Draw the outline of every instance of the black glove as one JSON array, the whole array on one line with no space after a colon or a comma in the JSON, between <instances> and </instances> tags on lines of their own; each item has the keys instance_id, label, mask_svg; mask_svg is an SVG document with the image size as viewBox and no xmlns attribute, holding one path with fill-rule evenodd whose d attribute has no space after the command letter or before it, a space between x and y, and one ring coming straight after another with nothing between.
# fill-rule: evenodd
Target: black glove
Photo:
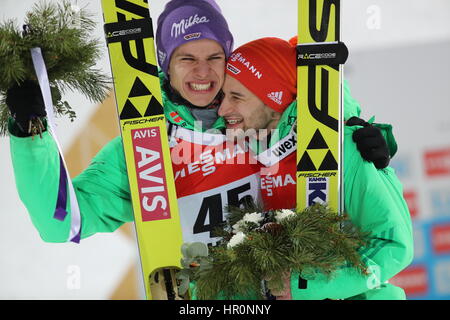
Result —
<instances>
[{"instance_id":1,"label":"black glove","mask_svg":"<svg viewBox=\"0 0 450 320\"><path fill-rule=\"evenodd\" d=\"M383 136L380 129L357 117L352 117L345 123L348 126L358 125L364 127L355 131L352 136L363 159L370 162L373 162L377 169L382 169L388 166L390 161L389 150L386 141Z\"/></svg>"},{"instance_id":2,"label":"black glove","mask_svg":"<svg viewBox=\"0 0 450 320\"><path fill-rule=\"evenodd\" d=\"M29 136L45 130L45 129L40 119L46 116L45 105L40 88L37 82L29 80L26 80L18 86L17 84L9 89L6 94L6 103L17 125L23 134L20 136Z\"/></svg>"}]
</instances>

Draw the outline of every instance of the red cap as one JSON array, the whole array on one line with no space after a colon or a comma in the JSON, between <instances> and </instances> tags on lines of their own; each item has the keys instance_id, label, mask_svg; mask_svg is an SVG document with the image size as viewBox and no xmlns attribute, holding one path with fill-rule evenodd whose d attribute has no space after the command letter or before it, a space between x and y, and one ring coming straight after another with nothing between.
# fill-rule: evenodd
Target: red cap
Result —
<instances>
[{"instance_id":1,"label":"red cap","mask_svg":"<svg viewBox=\"0 0 450 320\"><path fill-rule=\"evenodd\" d=\"M296 99L296 87L297 83L296 64L296 49L287 41L277 38L270 37L255 40L243 45L235 50L228 59L227 64L226 73L239 81L248 89L267 105L274 110L281 113Z\"/></svg>"}]
</instances>

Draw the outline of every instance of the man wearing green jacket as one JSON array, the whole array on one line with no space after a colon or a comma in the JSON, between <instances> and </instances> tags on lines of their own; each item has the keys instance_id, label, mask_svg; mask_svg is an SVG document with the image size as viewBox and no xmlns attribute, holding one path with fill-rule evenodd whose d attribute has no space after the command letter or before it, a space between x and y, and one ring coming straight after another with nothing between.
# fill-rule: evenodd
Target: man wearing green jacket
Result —
<instances>
[{"instance_id":1,"label":"man wearing green jacket","mask_svg":"<svg viewBox=\"0 0 450 320\"><path fill-rule=\"evenodd\" d=\"M368 268L369 274L364 275L350 267L342 266L330 280L325 274L310 278L293 270L288 278L285 292L275 292L279 299L406 299L403 289L389 284L388 280L411 263L413 256L412 228L409 211L402 194L402 186L392 169L381 164L367 162L362 158L354 141L359 139L357 131L363 126L382 132L386 139L391 155L395 153L397 147L389 125L380 125L376 128L358 118L360 114L360 105L351 97L347 84L344 88L344 118L347 122L344 131L344 210L350 217L353 223L364 231L370 232L370 240L367 246L359 251ZM295 47L283 40L275 38L263 38L248 43L235 50L228 60L225 83L223 87L224 99L219 109L219 115L223 116L227 124L227 128L236 132L240 128L242 133L250 129L256 130L256 143L253 148L262 164L261 178L264 204L267 209L296 208L295 180L296 166L296 124L297 115ZM295 147L280 149L286 141ZM276 129L271 134L266 129Z\"/></svg>"},{"instance_id":2,"label":"man wearing green jacket","mask_svg":"<svg viewBox=\"0 0 450 320\"><path fill-rule=\"evenodd\" d=\"M224 75L225 62L232 49L233 39L226 22L214 0L173 0L168 3L159 18L156 38L158 62L161 68L160 77L162 88L164 111L168 124L171 147L194 144L189 140L191 132L216 128L217 134L209 133L209 137L218 135L220 139L225 126L223 119L217 115ZM67 196L61 188L60 159L54 140L48 132L43 132L42 139L30 137L30 133L25 131L31 118L46 115L39 87L30 80L8 91L7 103L14 117L10 122L9 130L11 134L11 152L17 188L21 199L29 211L31 219L45 242L67 242L71 221L70 212L63 221L54 218L58 200ZM81 215L81 240L98 232L112 232L125 223L133 220L132 208L121 139L117 137L105 146L93 160L89 167L73 180ZM256 199L259 193L259 174L256 166L243 165L238 175L231 175L224 172L233 170L230 165L214 163L215 172L206 178L217 182L212 187L226 193L235 186L235 181L250 186L241 196L250 196ZM203 181L206 177L197 178L180 176L176 182L178 196L191 203L201 203ZM186 211L182 218L197 213ZM186 237L195 236L191 229ZM182 26L173 31L173 25ZM224 199L223 206L230 202ZM184 214L185 207L179 207ZM238 197L231 202L240 201ZM190 163L180 163L185 166ZM71 208L67 202L66 208Z\"/></svg>"},{"instance_id":3,"label":"man wearing green jacket","mask_svg":"<svg viewBox=\"0 0 450 320\"><path fill-rule=\"evenodd\" d=\"M222 131L225 127L225 120L217 115L217 109L222 98L221 88L224 78L225 58L229 55L233 41L225 22L213 0L203 0L189 1L173 0L168 3L165 10L158 21L157 42L159 63L162 69L160 76L163 93L164 112L168 120L172 147L186 143L192 143L189 133L213 128ZM49 242L66 242L71 228L70 211L64 220L55 219L55 208L61 195L61 163L55 142L48 132L43 133L42 138L32 138L25 129L31 117L43 115L43 104L39 89L35 84L28 83L8 92L7 103L14 117L10 122L11 144L11 153L18 192L21 199L27 208L33 223L43 240ZM96 156L86 170L72 180L80 208L81 218L81 240L98 232L112 232L125 223L133 220L130 191L128 183L121 139L117 137L105 146ZM221 211L226 204L237 205L245 197L251 197L256 201L259 193L259 168L246 163L238 168L235 164L215 163L214 174L200 177L182 176L176 181L179 201L189 204L201 205L204 194L208 192L205 185L212 182L216 183L209 187L222 194L237 189L242 191L242 186L248 186L243 194L216 204ZM172 40L170 27L186 15L211 18L192 20L203 23L190 24L187 30L200 38L184 37ZM196 214L195 210L186 210L185 206L179 207L186 212L185 216ZM195 235L191 222L187 235L187 239ZM195 120L203 120L203 126L195 127ZM222 138L223 134L210 134ZM66 208L70 207L68 202Z\"/></svg>"},{"instance_id":4,"label":"man wearing green jacket","mask_svg":"<svg viewBox=\"0 0 450 320\"><path fill-rule=\"evenodd\" d=\"M213 128L220 132L225 129L225 120L216 113L222 98L221 88L224 80L225 61L232 49L233 39L226 22L214 0L171 0L159 18L156 37L159 63L162 70L160 74L165 115L168 120L172 147L190 143L189 133ZM53 218L59 198L66 195L61 190L61 164L56 144L48 132L43 133L42 138L32 138L26 129L31 118L45 116L45 110L39 87L30 80L9 90L6 101L14 118L10 120L9 130L11 134L10 145L16 183L20 198L28 210L32 221L44 241L51 242L64 242L68 239L71 218L70 214L62 221ZM105 146L96 156L88 168L73 180L81 214L81 240L98 232L112 232L125 223L133 220L132 208L121 139L117 137ZM259 169L245 164L238 171L236 165L216 165L214 174L198 179L188 176L177 179L177 192L186 202L201 204L206 181L216 181L215 189L225 193L249 184L249 189L231 201L223 198L219 211L227 204L237 205L243 197L251 197L256 201L259 193ZM181 24L187 17L196 17L177 34L172 32L172 26ZM194 127L197 120L202 120L202 126ZM221 138L222 134L210 135ZM236 181L242 184L236 186Z\"/></svg>"}]
</instances>

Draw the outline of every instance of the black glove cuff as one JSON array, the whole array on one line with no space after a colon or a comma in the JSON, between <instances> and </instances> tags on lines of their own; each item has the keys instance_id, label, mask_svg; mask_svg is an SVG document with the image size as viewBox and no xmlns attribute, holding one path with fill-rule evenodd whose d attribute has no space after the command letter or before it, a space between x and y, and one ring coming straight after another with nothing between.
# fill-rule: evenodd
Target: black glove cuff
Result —
<instances>
[{"instance_id":1,"label":"black glove cuff","mask_svg":"<svg viewBox=\"0 0 450 320\"><path fill-rule=\"evenodd\" d=\"M8 131L14 136L23 138L32 136L37 135L39 135L44 132L47 131L47 122L45 117L41 117L37 118L33 121L34 126L37 126L37 128L33 130L29 130L30 128L29 122L25 123L21 123L17 122L12 116L9 120ZM38 118L40 121L40 123L35 121L37 121Z\"/></svg>"},{"instance_id":2,"label":"black glove cuff","mask_svg":"<svg viewBox=\"0 0 450 320\"><path fill-rule=\"evenodd\" d=\"M360 126L369 126L370 124L364 120L355 116L353 117L352 117L346 121L346 125L349 126L359 125Z\"/></svg>"}]
</instances>

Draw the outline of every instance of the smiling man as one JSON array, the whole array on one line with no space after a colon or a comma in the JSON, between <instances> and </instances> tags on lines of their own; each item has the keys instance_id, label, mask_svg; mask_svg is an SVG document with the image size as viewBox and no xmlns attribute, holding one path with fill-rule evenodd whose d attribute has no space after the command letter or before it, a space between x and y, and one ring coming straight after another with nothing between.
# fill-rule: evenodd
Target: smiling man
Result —
<instances>
[{"instance_id":1,"label":"smiling man","mask_svg":"<svg viewBox=\"0 0 450 320\"><path fill-rule=\"evenodd\" d=\"M404 290L386 282L410 263L413 256L412 228L409 212L405 201L402 196L402 187L393 170L387 166L389 158L388 148L380 130L389 138L391 153L395 151L396 145L390 132L391 126L380 124L381 130L359 119L360 106L350 95L347 85L345 85L344 108L344 117L347 122L344 132L344 210L350 217L353 223L364 231L370 232L370 240L367 246L360 251L363 259L369 269L370 275L364 275L349 267L343 266L331 279L324 275L319 274L305 281L296 270L288 273L286 290L275 294L282 299L405 299ZM234 51L227 62L226 78L223 89L224 99L218 113L226 119L227 129L232 131L257 130L263 129L263 134L257 133L257 143L253 146L264 171L261 175L261 188L266 209L295 208L296 204L296 141L302 137L296 137L296 127L297 123L295 47L288 42L277 38L263 38L245 44ZM363 150L370 144L369 160L374 162L365 161L358 150ZM368 132L371 138L360 140L361 131L363 136ZM269 134L264 130L273 129Z\"/></svg>"},{"instance_id":2,"label":"smiling man","mask_svg":"<svg viewBox=\"0 0 450 320\"><path fill-rule=\"evenodd\" d=\"M226 60L232 51L233 38L219 7L214 0L172 0L167 3L157 22L156 42L165 115L168 121L168 133L184 240L212 242L212 230L224 221L226 205L238 206L249 200L257 201L260 196L259 166L244 159L238 163L236 159L248 158L249 151L226 143L223 133L225 122L218 115L218 108L221 102ZM95 157L89 167L72 180L81 210L81 239L99 232L112 232L126 222L133 221L131 199L121 137L117 137L108 143ZM48 132L43 133L42 139L33 139L23 131L20 136L11 135L11 150L19 193L32 218L33 223L44 240L50 242L65 242L70 229L69 218L62 222L53 218L54 204L58 191L60 162L55 144ZM25 86L9 91L7 102L12 114L23 114L26 119L29 115L30 105L38 109L36 114L46 114L38 85L34 84L31 89ZM209 129L215 129L216 133L204 132ZM11 128L16 125L12 119Z\"/></svg>"},{"instance_id":3,"label":"smiling man","mask_svg":"<svg viewBox=\"0 0 450 320\"><path fill-rule=\"evenodd\" d=\"M225 56L224 50L216 41L208 39L202 39L185 43L176 49L172 55L167 74L170 79L170 85L183 97L195 106L202 107L206 107L212 102L219 92L224 80Z\"/></svg>"},{"instance_id":4,"label":"smiling man","mask_svg":"<svg viewBox=\"0 0 450 320\"><path fill-rule=\"evenodd\" d=\"M231 129L230 133L233 135L244 134L248 133L252 129L259 129L258 137L263 139L263 132L265 133L275 128L281 116L281 113L269 107L248 89L242 85L239 81L232 77L226 77L224 89L226 93L219 110L219 115L224 117L227 129Z\"/></svg>"},{"instance_id":5,"label":"smiling man","mask_svg":"<svg viewBox=\"0 0 450 320\"><path fill-rule=\"evenodd\" d=\"M158 61L161 68L160 78L162 83L165 112L166 117L173 124L194 131L194 121L202 121L202 130L211 129L224 129L223 119L218 118L217 111L221 98L221 89L224 79L225 62L232 50L233 40L226 21L214 0L173 0L168 3L158 19L158 26L156 36L156 41Z\"/></svg>"},{"instance_id":6,"label":"smiling man","mask_svg":"<svg viewBox=\"0 0 450 320\"><path fill-rule=\"evenodd\" d=\"M169 123L169 135L184 240L210 242L213 229L223 222L225 213L223 209L227 204L238 206L259 197L259 167L248 163L236 164L233 159L248 150L225 146L225 135L211 133L197 134L211 128L225 130L225 120L218 116L218 108L222 99L225 61L232 49L233 41L226 22L214 0L171 0L159 18L156 37L165 115ZM290 75L287 83L282 82L295 66L295 61L284 62L283 50L272 50L264 40L261 46L248 51L249 55L236 61L242 64L240 73L230 72L230 62L227 74L242 84L229 79L225 84L225 100L220 113L225 117L229 128L276 128L281 134L280 139L293 134L292 126L296 117L295 84ZM34 139L24 132L19 136L11 135L11 151L18 192L43 240L50 242L66 242L70 229L70 218L60 222L53 217L59 184L60 160L55 143L48 132L44 132L41 139ZM93 160L88 168L72 180L81 210L81 239L99 232L111 232L133 219L130 193L121 140L119 136L106 145ZM396 228L408 228L408 220L403 216L405 203L399 203L396 211L391 209L391 197L401 193L396 189L378 204L363 201L363 196L347 204L348 213L355 213L357 220L363 218L368 205L379 210L374 231L381 232L376 240L377 245L366 257L377 266L384 261L377 261L397 246L396 252L392 252L398 259L383 270L383 277L390 275L404 265L409 253L408 233ZM22 87L8 93L7 104L13 114L31 115L18 112L36 109L41 114L44 107L40 91ZM354 161L379 179L388 179L393 173L378 173L372 163L363 163L359 153L353 150ZM337 293L319 290L308 291L308 296L334 298ZM350 286L342 296L352 296L362 291ZM295 167L283 162L286 172L295 171ZM349 179L347 183L365 185L365 181ZM296 200L288 194L279 194L279 199ZM272 135L269 141L273 147L280 142ZM286 85L287 91L280 87L272 87L271 82ZM280 72L279 78L269 69L265 70L267 65ZM386 229L384 221L392 222L391 229ZM261 65L256 63L263 58L270 61ZM277 52L282 59L275 60L267 57L277 57ZM202 126L196 126L196 120L202 120ZM15 124L16 119L11 119L11 129ZM346 145L355 146L350 139ZM176 153L180 150L190 152L187 157L185 152ZM287 191L294 186L287 184ZM366 177L363 173L354 177ZM371 217L377 217L369 211Z\"/></svg>"},{"instance_id":7,"label":"smiling man","mask_svg":"<svg viewBox=\"0 0 450 320\"><path fill-rule=\"evenodd\" d=\"M274 38L265 38L265 41L253 41L241 47L232 54L228 61L226 71L227 75L223 89L225 95L219 110L219 115L225 118L227 129L233 129L232 133L246 132L252 129L257 130L258 139L264 138L269 131L276 128L283 112L296 98L296 70L286 62L295 63L295 51L287 41L279 41ZM267 59L250 59L251 52L258 52Z\"/></svg>"},{"instance_id":8,"label":"smiling man","mask_svg":"<svg viewBox=\"0 0 450 320\"><path fill-rule=\"evenodd\" d=\"M258 201L260 197L258 164L249 162L249 152L226 142L223 132L225 128L225 122L218 114L218 109L222 99L222 87L224 82L226 61L232 50L233 40L227 24L214 0L171 0L166 6L158 21L156 40L158 59L161 70L160 78L162 83L165 115L168 120L171 154L183 230L183 241L202 241L208 243L214 242L212 232L225 218L227 205L238 206L248 200Z\"/></svg>"}]
</instances>

